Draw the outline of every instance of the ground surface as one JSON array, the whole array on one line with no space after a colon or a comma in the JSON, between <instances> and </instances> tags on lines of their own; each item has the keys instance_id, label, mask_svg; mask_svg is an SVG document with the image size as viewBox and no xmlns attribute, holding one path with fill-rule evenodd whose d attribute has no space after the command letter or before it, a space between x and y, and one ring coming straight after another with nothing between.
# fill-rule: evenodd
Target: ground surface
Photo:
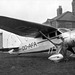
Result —
<instances>
[{"instance_id":1,"label":"ground surface","mask_svg":"<svg viewBox=\"0 0 75 75\"><path fill-rule=\"evenodd\" d=\"M0 75L75 75L75 59L74 58L70 58L70 60L65 62L63 61L59 63L55 63L47 59L49 55L45 53L43 54L44 53L40 54L42 53L36 54L24 54L19 56L6 54L7 53L3 54L5 53L0 53Z\"/></svg>"}]
</instances>

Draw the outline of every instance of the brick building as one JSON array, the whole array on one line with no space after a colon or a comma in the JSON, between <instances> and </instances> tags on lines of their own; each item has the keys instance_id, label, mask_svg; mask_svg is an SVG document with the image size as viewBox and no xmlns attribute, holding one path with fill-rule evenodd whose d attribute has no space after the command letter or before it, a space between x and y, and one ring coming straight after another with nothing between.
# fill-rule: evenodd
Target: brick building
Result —
<instances>
[{"instance_id":1,"label":"brick building","mask_svg":"<svg viewBox=\"0 0 75 75\"><path fill-rule=\"evenodd\" d=\"M75 0L73 0L72 3L72 12L69 11L62 13L62 7L60 5L59 8L57 10L57 16L51 19L47 19L47 21L43 23L49 25L50 25L57 28L75 28Z\"/></svg>"}]
</instances>

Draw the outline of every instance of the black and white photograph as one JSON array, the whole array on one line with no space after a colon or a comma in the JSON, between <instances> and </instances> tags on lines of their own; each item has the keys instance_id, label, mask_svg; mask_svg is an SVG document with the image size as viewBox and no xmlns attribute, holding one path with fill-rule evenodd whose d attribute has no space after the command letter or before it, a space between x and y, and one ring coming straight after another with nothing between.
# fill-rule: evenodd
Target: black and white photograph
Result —
<instances>
[{"instance_id":1,"label":"black and white photograph","mask_svg":"<svg viewBox=\"0 0 75 75\"><path fill-rule=\"evenodd\" d=\"M0 75L75 75L75 0L0 0Z\"/></svg>"}]
</instances>

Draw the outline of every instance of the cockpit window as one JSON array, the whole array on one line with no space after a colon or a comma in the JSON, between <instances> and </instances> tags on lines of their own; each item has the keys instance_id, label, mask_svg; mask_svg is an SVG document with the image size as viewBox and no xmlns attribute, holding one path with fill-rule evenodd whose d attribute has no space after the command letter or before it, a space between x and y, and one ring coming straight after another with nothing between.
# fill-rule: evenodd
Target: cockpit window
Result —
<instances>
[{"instance_id":1,"label":"cockpit window","mask_svg":"<svg viewBox=\"0 0 75 75\"><path fill-rule=\"evenodd\" d=\"M62 33L59 31L57 31L57 35L60 35Z\"/></svg>"}]
</instances>

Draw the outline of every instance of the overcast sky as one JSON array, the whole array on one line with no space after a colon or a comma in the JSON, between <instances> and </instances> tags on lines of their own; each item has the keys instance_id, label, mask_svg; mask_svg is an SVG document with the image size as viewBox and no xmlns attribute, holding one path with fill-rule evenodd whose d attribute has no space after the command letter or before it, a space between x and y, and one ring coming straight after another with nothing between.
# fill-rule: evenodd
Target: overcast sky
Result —
<instances>
[{"instance_id":1,"label":"overcast sky","mask_svg":"<svg viewBox=\"0 0 75 75\"><path fill-rule=\"evenodd\" d=\"M59 5L61 5L63 9L63 12L70 11L72 11L72 4L71 6L72 0L0 0L0 16L5 16L3 15L11 17L25 20L34 22L41 23L45 22L47 19L48 17L50 19L56 16L57 15L57 11L56 11Z\"/></svg>"}]
</instances>

